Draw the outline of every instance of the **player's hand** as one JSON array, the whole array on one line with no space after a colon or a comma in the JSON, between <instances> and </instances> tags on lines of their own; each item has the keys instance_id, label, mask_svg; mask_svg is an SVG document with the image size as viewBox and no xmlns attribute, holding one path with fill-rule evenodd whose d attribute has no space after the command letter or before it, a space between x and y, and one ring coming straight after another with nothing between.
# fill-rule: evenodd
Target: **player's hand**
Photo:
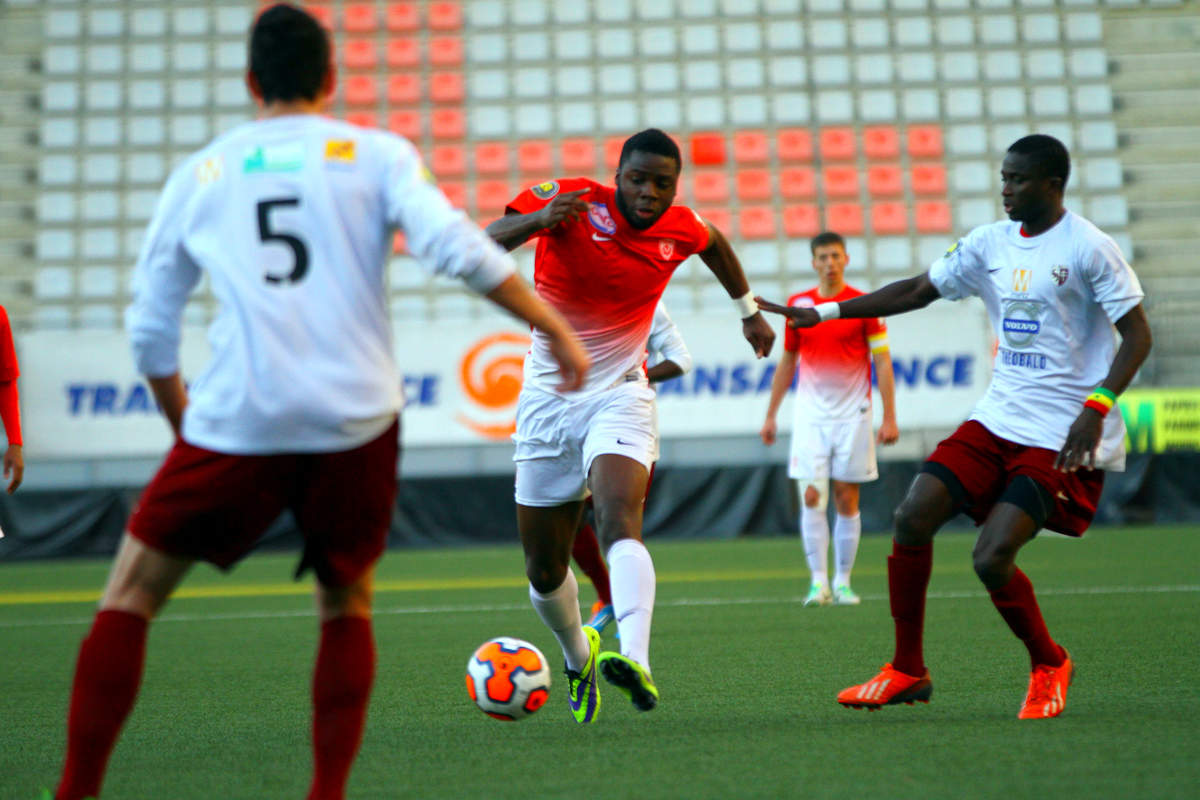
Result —
<instances>
[{"instance_id":1,"label":"player's hand","mask_svg":"<svg viewBox=\"0 0 1200 800\"><path fill-rule=\"evenodd\" d=\"M811 308L795 307L777 304L766 300L760 296L756 296L755 300L760 310L783 315L787 320L787 326L791 328L803 328L812 327L820 322L820 318L816 311Z\"/></svg>"},{"instance_id":2,"label":"player's hand","mask_svg":"<svg viewBox=\"0 0 1200 800\"><path fill-rule=\"evenodd\" d=\"M753 348L758 358L764 358L770 354L776 335L772 327L760 313L756 313L742 320L744 336Z\"/></svg>"},{"instance_id":3,"label":"player's hand","mask_svg":"<svg viewBox=\"0 0 1200 800\"><path fill-rule=\"evenodd\" d=\"M22 482L24 469L23 454L23 449L21 445L14 445L10 444L5 453L3 461L3 474L5 479L11 478L7 490L8 494L13 494Z\"/></svg>"},{"instance_id":4,"label":"player's hand","mask_svg":"<svg viewBox=\"0 0 1200 800\"><path fill-rule=\"evenodd\" d=\"M898 427L894 420L888 420L886 419L882 421L877 433L877 442L881 445L891 445L898 441L899 435Z\"/></svg>"},{"instance_id":5,"label":"player's hand","mask_svg":"<svg viewBox=\"0 0 1200 800\"><path fill-rule=\"evenodd\" d=\"M1095 453L1101 437L1103 420L1100 414L1089 408L1084 408L1070 428L1064 445L1056 457L1054 467L1064 472L1074 472L1082 466L1090 470L1095 468Z\"/></svg>"},{"instance_id":6,"label":"player's hand","mask_svg":"<svg viewBox=\"0 0 1200 800\"><path fill-rule=\"evenodd\" d=\"M768 417L764 422L760 432L760 436L764 444L769 446L774 444L777 438L777 420L773 417Z\"/></svg>"},{"instance_id":7,"label":"player's hand","mask_svg":"<svg viewBox=\"0 0 1200 800\"><path fill-rule=\"evenodd\" d=\"M548 204L538 211L539 217L539 223L542 228L552 228L567 219L577 220L588 212L588 204L580 198L591 190L588 188L557 194Z\"/></svg>"},{"instance_id":8,"label":"player's hand","mask_svg":"<svg viewBox=\"0 0 1200 800\"><path fill-rule=\"evenodd\" d=\"M582 387L591 365L590 358L575 332L568 328L565 332L559 335L550 334L550 351L558 365L562 380L555 388L560 392L569 392L576 391Z\"/></svg>"}]
</instances>

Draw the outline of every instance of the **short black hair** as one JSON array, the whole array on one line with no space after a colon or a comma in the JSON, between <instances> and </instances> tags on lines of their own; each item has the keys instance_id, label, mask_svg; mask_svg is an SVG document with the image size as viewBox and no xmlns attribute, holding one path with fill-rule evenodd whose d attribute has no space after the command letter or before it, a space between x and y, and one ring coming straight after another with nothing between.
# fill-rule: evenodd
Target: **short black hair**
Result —
<instances>
[{"instance_id":1,"label":"short black hair","mask_svg":"<svg viewBox=\"0 0 1200 800\"><path fill-rule=\"evenodd\" d=\"M251 30L249 46L249 69L258 81L264 102L304 100L315 100L322 91L330 66L331 46L327 33L313 16L292 5L282 3L268 7L258 17Z\"/></svg>"},{"instance_id":2,"label":"short black hair","mask_svg":"<svg viewBox=\"0 0 1200 800\"><path fill-rule=\"evenodd\" d=\"M820 233L811 239L810 244L811 253L815 255L816 251L819 247L831 245L835 244L841 246L842 250L846 250L845 240L840 234L830 231L826 231Z\"/></svg>"},{"instance_id":3,"label":"short black hair","mask_svg":"<svg viewBox=\"0 0 1200 800\"><path fill-rule=\"evenodd\" d=\"M664 156L675 160L677 165L677 172L681 169L682 161L679 146L668 134L658 128L650 128L641 131L628 138L624 143L619 158L618 168L624 164L628 156L637 151Z\"/></svg>"},{"instance_id":4,"label":"short black hair","mask_svg":"<svg viewBox=\"0 0 1200 800\"><path fill-rule=\"evenodd\" d=\"M1008 148L1008 152L1031 157L1044 177L1059 177L1065 190L1070 171L1070 158L1066 146L1057 138L1044 134L1032 134L1019 139Z\"/></svg>"}]
</instances>

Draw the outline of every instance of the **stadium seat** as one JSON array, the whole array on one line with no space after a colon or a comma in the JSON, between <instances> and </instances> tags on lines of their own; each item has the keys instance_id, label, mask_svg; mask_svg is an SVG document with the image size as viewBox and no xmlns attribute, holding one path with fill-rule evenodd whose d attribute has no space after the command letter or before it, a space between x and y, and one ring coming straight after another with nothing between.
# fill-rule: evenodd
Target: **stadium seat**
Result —
<instances>
[{"instance_id":1,"label":"stadium seat","mask_svg":"<svg viewBox=\"0 0 1200 800\"><path fill-rule=\"evenodd\" d=\"M604 165L606 169L613 170L617 167L620 159L620 154L626 137L620 136L613 136L605 139L603 147L604 153Z\"/></svg>"},{"instance_id":2,"label":"stadium seat","mask_svg":"<svg viewBox=\"0 0 1200 800\"><path fill-rule=\"evenodd\" d=\"M864 127L862 138L864 153L869 160L894 160L899 158L900 152L900 145L899 132L892 126L886 125Z\"/></svg>"},{"instance_id":3,"label":"stadium seat","mask_svg":"<svg viewBox=\"0 0 1200 800\"><path fill-rule=\"evenodd\" d=\"M770 150L767 136L764 132L755 130L736 131L733 135L733 152L735 161L740 164L763 164L769 160Z\"/></svg>"},{"instance_id":4,"label":"stadium seat","mask_svg":"<svg viewBox=\"0 0 1200 800\"><path fill-rule=\"evenodd\" d=\"M871 165L867 171L867 184L868 192L872 198L887 197L895 197L903 194L903 174L900 167L893 164L887 165Z\"/></svg>"},{"instance_id":5,"label":"stadium seat","mask_svg":"<svg viewBox=\"0 0 1200 800\"><path fill-rule=\"evenodd\" d=\"M429 62L435 66L462 66L464 58L463 43L461 38L456 36L440 36L429 39Z\"/></svg>"},{"instance_id":6,"label":"stadium seat","mask_svg":"<svg viewBox=\"0 0 1200 800\"><path fill-rule=\"evenodd\" d=\"M778 158L784 162L795 161L812 162L813 146L811 132L805 128L785 128L778 131L776 141Z\"/></svg>"},{"instance_id":7,"label":"stadium seat","mask_svg":"<svg viewBox=\"0 0 1200 800\"><path fill-rule=\"evenodd\" d=\"M719 133L697 133L690 136L689 147L692 164L699 166L711 166L725 163L726 157L724 136Z\"/></svg>"},{"instance_id":8,"label":"stadium seat","mask_svg":"<svg viewBox=\"0 0 1200 800\"><path fill-rule=\"evenodd\" d=\"M783 227L785 235L792 238L808 238L816 235L821 229L818 211L816 205L797 205L785 206L782 213Z\"/></svg>"},{"instance_id":9,"label":"stadium seat","mask_svg":"<svg viewBox=\"0 0 1200 800\"><path fill-rule=\"evenodd\" d=\"M418 6L417 2L392 2L388 5L385 15L385 26L389 32L413 32L419 30L421 26Z\"/></svg>"},{"instance_id":10,"label":"stadium seat","mask_svg":"<svg viewBox=\"0 0 1200 800\"><path fill-rule=\"evenodd\" d=\"M387 121L387 130L414 141L418 141L421 136L423 124L422 115L416 111L396 111L388 114Z\"/></svg>"},{"instance_id":11,"label":"stadium seat","mask_svg":"<svg viewBox=\"0 0 1200 800\"><path fill-rule=\"evenodd\" d=\"M911 183L914 194L919 195L932 195L945 196L947 189L947 179L945 166L939 164L915 164L911 169Z\"/></svg>"},{"instance_id":12,"label":"stadium seat","mask_svg":"<svg viewBox=\"0 0 1200 800\"><path fill-rule=\"evenodd\" d=\"M400 106L416 105L421 99L422 89L419 75L407 72L392 75L387 81L387 99L389 104Z\"/></svg>"},{"instance_id":13,"label":"stadium seat","mask_svg":"<svg viewBox=\"0 0 1200 800\"><path fill-rule=\"evenodd\" d=\"M464 113L457 109L442 109L432 111L430 115L431 132L435 139L460 139L464 137L466 130L466 122Z\"/></svg>"},{"instance_id":14,"label":"stadium seat","mask_svg":"<svg viewBox=\"0 0 1200 800\"><path fill-rule=\"evenodd\" d=\"M388 41L385 48L385 61L388 67L395 68L408 68L420 66L421 61L421 49L418 40L413 38L393 38Z\"/></svg>"},{"instance_id":15,"label":"stadium seat","mask_svg":"<svg viewBox=\"0 0 1200 800\"><path fill-rule=\"evenodd\" d=\"M855 157L856 149L856 140L854 130L849 127L829 127L821 130L819 139L821 156L824 161L840 161L851 160Z\"/></svg>"},{"instance_id":16,"label":"stadium seat","mask_svg":"<svg viewBox=\"0 0 1200 800\"><path fill-rule=\"evenodd\" d=\"M356 126L367 128L373 128L378 127L378 116L375 112L367 111L357 111L355 112L350 112L345 115L345 121Z\"/></svg>"},{"instance_id":17,"label":"stadium seat","mask_svg":"<svg viewBox=\"0 0 1200 800\"><path fill-rule=\"evenodd\" d=\"M506 181L500 180L484 180L476 183L475 190L475 206L476 212L482 215L503 213L504 208L514 195Z\"/></svg>"},{"instance_id":18,"label":"stadium seat","mask_svg":"<svg viewBox=\"0 0 1200 800\"><path fill-rule=\"evenodd\" d=\"M694 210L705 220L724 234L729 235L732 231L733 220L731 212L726 208L722 207L702 207Z\"/></svg>"},{"instance_id":19,"label":"stadium seat","mask_svg":"<svg viewBox=\"0 0 1200 800\"><path fill-rule=\"evenodd\" d=\"M940 127L935 125L914 125L907 128L907 148L909 156L916 159L927 158L942 158L944 153L942 131Z\"/></svg>"},{"instance_id":20,"label":"stadium seat","mask_svg":"<svg viewBox=\"0 0 1200 800\"><path fill-rule=\"evenodd\" d=\"M701 170L693 172L692 187L692 198L697 204L710 203L726 203L730 198L730 192L726 172L711 170L705 171Z\"/></svg>"},{"instance_id":21,"label":"stadium seat","mask_svg":"<svg viewBox=\"0 0 1200 800\"><path fill-rule=\"evenodd\" d=\"M780 169L779 177L780 194L786 199L811 199L816 197L817 191L815 174L812 168L806 167L792 167Z\"/></svg>"},{"instance_id":22,"label":"stadium seat","mask_svg":"<svg viewBox=\"0 0 1200 800\"><path fill-rule=\"evenodd\" d=\"M908 226L906 206L899 202L883 202L874 204L871 208L871 228L873 233L877 235L897 234L904 233L908 230Z\"/></svg>"},{"instance_id":23,"label":"stadium seat","mask_svg":"<svg viewBox=\"0 0 1200 800\"><path fill-rule=\"evenodd\" d=\"M553 152L550 143L545 140L539 139L535 140L525 140L518 145L517 152L518 167L523 174L543 176L550 176L553 171Z\"/></svg>"},{"instance_id":24,"label":"stadium seat","mask_svg":"<svg viewBox=\"0 0 1200 800\"><path fill-rule=\"evenodd\" d=\"M561 168L564 174L592 176L596 168L596 143L590 138L561 140L559 149Z\"/></svg>"},{"instance_id":25,"label":"stadium seat","mask_svg":"<svg viewBox=\"0 0 1200 800\"><path fill-rule=\"evenodd\" d=\"M457 2L433 2L428 5L428 24L431 29L437 31L456 31L461 29L463 25L463 19L462 4Z\"/></svg>"},{"instance_id":26,"label":"stadium seat","mask_svg":"<svg viewBox=\"0 0 1200 800\"><path fill-rule=\"evenodd\" d=\"M305 10L319 22L321 26L330 31L334 30L335 24L335 15L332 7L326 6L306 5Z\"/></svg>"},{"instance_id":27,"label":"stadium seat","mask_svg":"<svg viewBox=\"0 0 1200 800\"><path fill-rule=\"evenodd\" d=\"M429 80L429 98L436 103L462 103L465 95L463 75L459 72L433 72Z\"/></svg>"},{"instance_id":28,"label":"stadium seat","mask_svg":"<svg viewBox=\"0 0 1200 800\"><path fill-rule=\"evenodd\" d=\"M825 218L826 222L826 229L834 231L846 236L854 236L861 235L864 230L864 218L862 206L857 203L832 203L826 206Z\"/></svg>"},{"instance_id":29,"label":"stadium seat","mask_svg":"<svg viewBox=\"0 0 1200 800\"><path fill-rule=\"evenodd\" d=\"M950 208L948 203L940 201L929 201L925 202L918 202L915 207L916 229L921 233L950 233L952 228Z\"/></svg>"},{"instance_id":30,"label":"stadium seat","mask_svg":"<svg viewBox=\"0 0 1200 800\"><path fill-rule=\"evenodd\" d=\"M342 83L346 105L359 106L377 105L378 101L378 88L374 77L367 75L352 75L345 78Z\"/></svg>"},{"instance_id":31,"label":"stadium seat","mask_svg":"<svg viewBox=\"0 0 1200 800\"><path fill-rule=\"evenodd\" d=\"M859 193L858 172L856 167L850 166L830 166L822 169L822 183L826 197L836 198L857 197Z\"/></svg>"},{"instance_id":32,"label":"stadium seat","mask_svg":"<svg viewBox=\"0 0 1200 800\"><path fill-rule=\"evenodd\" d=\"M510 166L508 142L483 142L475 144L474 151L474 167L476 174L485 175L507 174Z\"/></svg>"},{"instance_id":33,"label":"stadium seat","mask_svg":"<svg viewBox=\"0 0 1200 800\"><path fill-rule=\"evenodd\" d=\"M437 178L452 177L459 177L466 174L466 154L464 148L456 145L439 145L432 148L430 159L430 166L433 173Z\"/></svg>"},{"instance_id":34,"label":"stadium seat","mask_svg":"<svg viewBox=\"0 0 1200 800\"><path fill-rule=\"evenodd\" d=\"M378 27L378 20L374 3L354 3L345 5L343 13L343 29L348 32L355 33L371 33L376 31Z\"/></svg>"},{"instance_id":35,"label":"stadium seat","mask_svg":"<svg viewBox=\"0 0 1200 800\"><path fill-rule=\"evenodd\" d=\"M740 210L738 216L738 227L741 237L745 239L759 239L772 238L776 235L775 214L773 209L769 206L747 206Z\"/></svg>"},{"instance_id":36,"label":"stadium seat","mask_svg":"<svg viewBox=\"0 0 1200 800\"><path fill-rule=\"evenodd\" d=\"M378 63L377 49L374 41L367 39L348 40L343 47L342 62L349 69L374 69Z\"/></svg>"},{"instance_id":37,"label":"stadium seat","mask_svg":"<svg viewBox=\"0 0 1200 800\"><path fill-rule=\"evenodd\" d=\"M740 200L747 201L758 201L771 199L773 192L770 170L763 168L755 169L744 169L737 172L735 178L737 195Z\"/></svg>"},{"instance_id":38,"label":"stadium seat","mask_svg":"<svg viewBox=\"0 0 1200 800\"><path fill-rule=\"evenodd\" d=\"M453 206L458 209L465 209L467 206L467 193L465 184L457 181L441 181L437 183L439 187Z\"/></svg>"}]
</instances>

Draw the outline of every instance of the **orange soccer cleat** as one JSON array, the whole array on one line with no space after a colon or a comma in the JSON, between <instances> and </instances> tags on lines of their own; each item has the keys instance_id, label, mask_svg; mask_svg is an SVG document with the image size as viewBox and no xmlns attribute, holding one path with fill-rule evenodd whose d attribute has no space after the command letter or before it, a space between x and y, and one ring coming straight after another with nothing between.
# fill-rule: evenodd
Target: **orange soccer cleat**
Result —
<instances>
[{"instance_id":1,"label":"orange soccer cleat","mask_svg":"<svg viewBox=\"0 0 1200 800\"><path fill-rule=\"evenodd\" d=\"M918 677L899 672L889 663L883 666L879 674L866 683L847 688L838 694L837 702L848 708L865 708L873 712L882 706L903 703L912 705L914 701L928 703L932 693L932 684L928 671Z\"/></svg>"},{"instance_id":2,"label":"orange soccer cleat","mask_svg":"<svg viewBox=\"0 0 1200 800\"><path fill-rule=\"evenodd\" d=\"M1067 691L1073 676L1074 666L1068 652L1061 666L1037 665L1033 669L1027 694L1018 716L1019 719L1038 719L1058 716L1064 710Z\"/></svg>"}]
</instances>

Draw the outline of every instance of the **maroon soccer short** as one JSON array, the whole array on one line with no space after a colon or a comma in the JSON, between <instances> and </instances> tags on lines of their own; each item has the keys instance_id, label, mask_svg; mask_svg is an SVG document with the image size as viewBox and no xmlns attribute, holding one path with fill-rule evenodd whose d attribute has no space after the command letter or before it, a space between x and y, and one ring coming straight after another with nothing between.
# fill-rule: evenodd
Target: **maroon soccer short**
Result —
<instances>
[{"instance_id":1,"label":"maroon soccer short","mask_svg":"<svg viewBox=\"0 0 1200 800\"><path fill-rule=\"evenodd\" d=\"M1093 518L1104 482L1104 471L1081 469L1072 473L1065 473L1053 468L1057 453L1053 450L1018 444L998 437L977 421L971 420L962 424L951 436L940 443L927 460L948 468L962 485L966 496L963 511L981 525L1011 480L1018 475L1027 475L1047 490L1054 499L1055 506L1044 527L1071 536L1081 536Z\"/></svg>"},{"instance_id":2,"label":"maroon soccer short","mask_svg":"<svg viewBox=\"0 0 1200 800\"><path fill-rule=\"evenodd\" d=\"M207 561L227 571L253 548L268 526L285 509L291 510L306 543L297 576L311 565L323 586L338 587L351 584L379 558L386 544L395 497L399 420L379 437L357 448L340 452L261 455L230 455L203 449L178 440L139 501L129 521L129 533L146 544L174 556Z\"/></svg>"}]
</instances>

